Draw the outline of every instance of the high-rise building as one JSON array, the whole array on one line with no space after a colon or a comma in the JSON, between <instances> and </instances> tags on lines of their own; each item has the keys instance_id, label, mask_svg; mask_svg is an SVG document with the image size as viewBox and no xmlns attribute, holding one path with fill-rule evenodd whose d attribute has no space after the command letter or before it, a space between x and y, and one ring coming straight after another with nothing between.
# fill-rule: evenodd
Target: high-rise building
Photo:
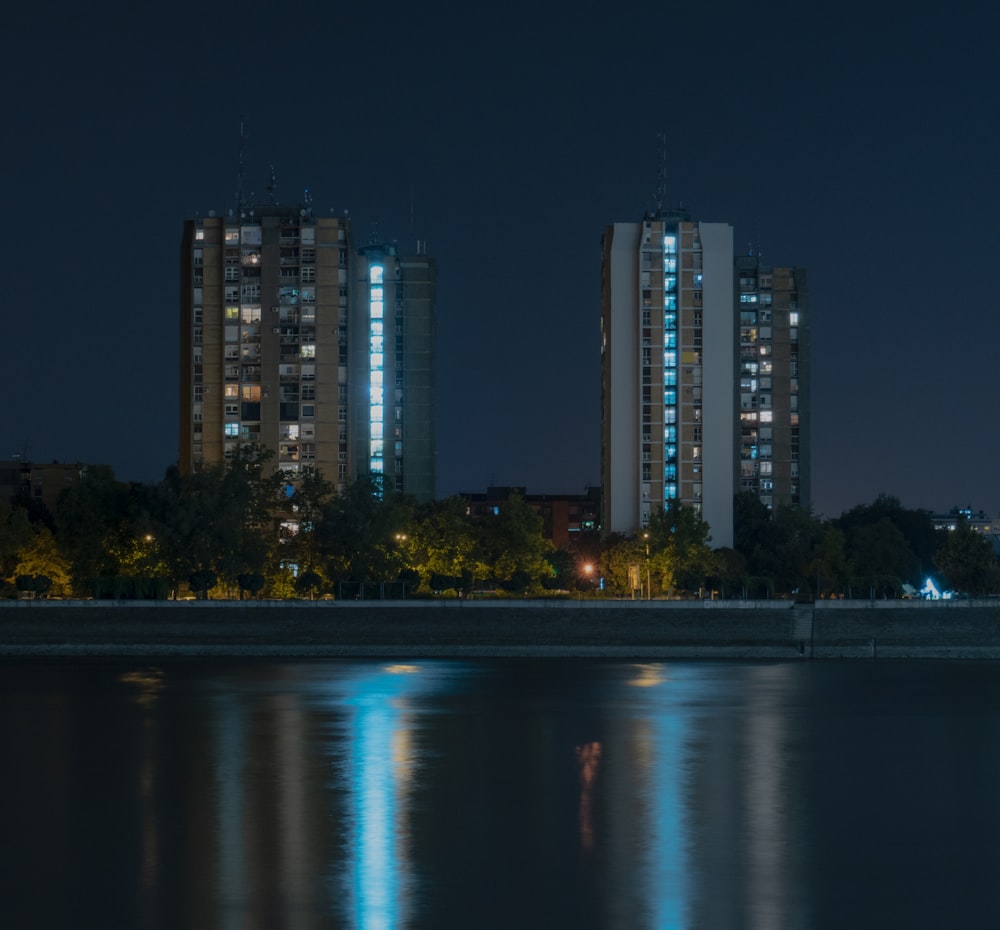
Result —
<instances>
[{"instance_id":1,"label":"high-rise building","mask_svg":"<svg viewBox=\"0 0 1000 930\"><path fill-rule=\"evenodd\" d=\"M632 534L647 526L651 515L675 502L694 508L709 525L714 547L733 545L733 496L740 489L754 490L766 504L809 502L808 449L806 434L808 399L804 272L792 269L771 269L754 259L734 259L732 226L694 221L684 210L662 210L639 222L609 225L602 239L602 531Z\"/></svg>"},{"instance_id":2,"label":"high-rise building","mask_svg":"<svg viewBox=\"0 0 1000 930\"><path fill-rule=\"evenodd\" d=\"M742 256L735 258L735 281L739 319L739 466L737 490L753 492L766 506L794 505L808 507L811 503L809 421L810 400L808 291L804 269L767 266L756 256Z\"/></svg>"},{"instance_id":3,"label":"high-rise building","mask_svg":"<svg viewBox=\"0 0 1000 930\"><path fill-rule=\"evenodd\" d=\"M419 247L415 256L400 256L395 245L356 246L351 225L346 218L314 216L310 207L244 206L238 215L201 217L185 222L181 249L180 428L179 467L186 474L202 464L223 463L241 449L273 451L277 467L291 476L305 466L314 466L341 491L360 476L382 476L383 487L431 500L435 489L434 395L434 263Z\"/></svg>"}]
</instances>

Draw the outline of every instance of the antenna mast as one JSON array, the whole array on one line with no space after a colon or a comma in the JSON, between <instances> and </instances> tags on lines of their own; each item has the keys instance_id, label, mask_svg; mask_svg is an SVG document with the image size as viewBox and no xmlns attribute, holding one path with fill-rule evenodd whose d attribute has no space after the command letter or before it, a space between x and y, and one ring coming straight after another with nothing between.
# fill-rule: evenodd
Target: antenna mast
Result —
<instances>
[{"instance_id":1,"label":"antenna mast","mask_svg":"<svg viewBox=\"0 0 1000 930\"><path fill-rule=\"evenodd\" d=\"M665 132L662 131L657 134L657 139L660 144L658 155L657 184L655 203L657 213L662 213L666 191L667 138Z\"/></svg>"},{"instance_id":2,"label":"antenna mast","mask_svg":"<svg viewBox=\"0 0 1000 930\"><path fill-rule=\"evenodd\" d=\"M268 200L269 204L274 205L277 203L276 196L276 177L274 165L270 165L270 175L268 185Z\"/></svg>"},{"instance_id":3,"label":"antenna mast","mask_svg":"<svg viewBox=\"0 0 1000 930\"><path fill-rule=\"evenodd\" d=\"M246 143L245 126L245 117L241 114L240 121L239 169L238 174L237 209L239 214L243 213L245 205L244 192L245 152Z\"/></svg>"}]
</instances>

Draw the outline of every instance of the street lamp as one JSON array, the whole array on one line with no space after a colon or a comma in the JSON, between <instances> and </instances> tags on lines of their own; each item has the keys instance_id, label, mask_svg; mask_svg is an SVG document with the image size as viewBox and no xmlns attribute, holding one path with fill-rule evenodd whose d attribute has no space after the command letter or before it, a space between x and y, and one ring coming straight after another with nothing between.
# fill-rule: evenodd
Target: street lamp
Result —
<instances>
[{"instance_id":1,"label":"street lamp","mask_svg":"<svg viewBox=\"0 0 1000 930\"><path fill-rule=\"evenodd\" d=\"M647 599L652 600L650 577L650 562L649 558L650 554L649 537L649 533L647 530L643 535L645 543L646 573L646 585Z\"/></svg>"}]
</instances>

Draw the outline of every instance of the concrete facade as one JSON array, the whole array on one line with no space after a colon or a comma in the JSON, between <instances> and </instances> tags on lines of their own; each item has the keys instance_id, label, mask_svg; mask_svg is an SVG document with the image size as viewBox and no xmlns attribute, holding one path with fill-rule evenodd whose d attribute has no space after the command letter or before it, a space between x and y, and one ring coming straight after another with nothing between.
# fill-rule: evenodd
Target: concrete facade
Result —
<instances>
[{"instance_id":1,"label":"concrete facade","mask_svg":"<svg viewBox=\"0 0 1000 930\"><path fill-rule=\"evenodd\" d=\"M710 526L713 546L732 546L732 510L734 443L734 357L732 228L726 224L693 222L683 210L648 215L642 222L610 225L603 236L602 295L602 532L632 534L647 526L652 514L676 501L701 513Z\"/></svg>"},{"instance_id":2,"label":"concrete facade","mask_svg":"<svg viewBox=\"0 0 1000 930\"><path fill-rule=\"evenodd\" d=\"M181 246L179 467L183 473L231 459L240 450L274 452L277 466L292 479L303 467L315 467L340 490L361 476L378 474L387 490L398 490L429 501L435 493L434 393L435 264L427 255L399 256L395 245L357 246L347 217L316 217L309 206L265 205L243 207L238 215L201 217L185 222Z\"/></svg>"},{"instance_id":3,"label":"concrete facade","mask_svg":"<svg viewBox=\"0 0 1000 930\"><path fill-rule=\"evenodd\" d=\"M679 208L647 215L641 223L617 223L607 227L602 241L601 386L601 428L602 532L632 535L645 529L652 515L676 502L698 511L709 526L711 546L728 548L733 542L733 495L741 490L754 492L766 506L810 505L810 423L808 290L803 269L767 267L755 256L733 257L733 229L728 224L695 222Z\"/></svg>"}]
</instances>

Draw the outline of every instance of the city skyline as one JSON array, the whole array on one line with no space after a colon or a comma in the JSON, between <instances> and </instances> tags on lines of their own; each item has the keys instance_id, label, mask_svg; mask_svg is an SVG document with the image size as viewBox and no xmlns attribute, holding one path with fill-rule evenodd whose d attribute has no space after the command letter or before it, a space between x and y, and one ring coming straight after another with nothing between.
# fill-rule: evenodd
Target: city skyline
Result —
<instances>
[{"instance_id":1,"label":"city skyline","mask_svg":"<svg viewBox=\"0 0 1000 930\"><path fill-rule=\"evenodd\" d=\"M8 261L6 358L0 385L9 399L0 457L109 463L122 480L157 481L177 458L177 249L183 219L236 205L240 115L247 115L246 186L261 199L274 165L279 203L297 203L307 188L325 217L349 212L362 242L377 234L407 250L422 239L438 266L438 496L503 484L571 494L600 481L600 237L607 223L644 215L659 192L706 221L732 224L737 253L808 269L812 312L813 506L830 518L885 491L908 507L1000 509L992 465L1000 447L980 409L988 402L999 323L992 314L991 213L1000 193L992 166L1000 152L1000 131L984 115L999 82L989 42L998 13L867 12L861 29L842 8L828 17L771 3L753 9L723 2L696 12L648 4L595 19L514 8L478 20L460 6L274 10L263 4L182 8L166 21L113 3L93 12L60 4L13 13L1 65L9 91L9 148L1 157L8 188L2 250Z\"/></svg>"}]
</instances>

